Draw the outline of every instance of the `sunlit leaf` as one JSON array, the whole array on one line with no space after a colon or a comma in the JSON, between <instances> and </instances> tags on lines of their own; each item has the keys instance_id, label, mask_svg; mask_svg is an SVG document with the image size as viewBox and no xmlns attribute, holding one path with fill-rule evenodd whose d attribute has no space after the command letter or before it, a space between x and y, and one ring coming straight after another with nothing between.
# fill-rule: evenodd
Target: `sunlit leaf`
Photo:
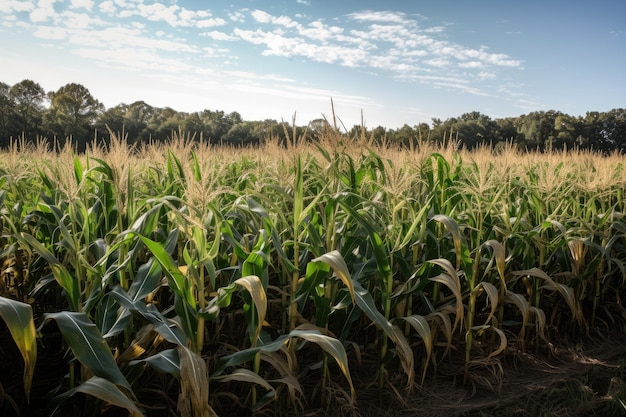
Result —
<instances>
[{"instance_id":1,"label":"sunlit leaf","mask_svg":"<svg viewBox=\"0 0 626 417\"><path fill-rule=\"evenodd\" d=\"M427 365L430 361L432 353L433 347L433 339L430 327L427 320L424 316L418 315L412 315L410 316L397 318L400 320L408 322L415 331L419 334L423 341L426 351L425 365L423 370L422 379L422 385L426 375Z\"/></svg>"},{"instance_id":2,"label":"sunlit leaf","mask_svg":"<svg viewBox=\"0 0 626 417\"><path fill-rule=\"evenodd\" d=\"M35 328L32 309L30 305L11 299L0 297L0 314L21 354L25 364L23 378L25 391L27 399L30 397L30 392L32 384L37 356L36 330Z\"/></svg>"},{"instance_id":3,"label":"sunlit leaf","mask_svg":"<svg viewBox=\"0 0 626 417\"><path fill-rule=\"evenodd\" d=\"M208 403L209 397L209 386L207 366L206 363L202 357L185 346L177 346L180 363L180 376L181 391L179 395L177 406L178 415L182 417L207 417L215 414Z\"/></svg>"},{"instance_id":4,"label":"sunlit leaf","mask_svg":"<svg viewBox=\"0 0 626 417\"><path fill-rule=\"evenodd\" d=\"M493 317L497 310L499 303L499 296L498 289L492 284L488 282L480 282L476 287L474 291L483 289L487 295L488 304L492 306L489 315L485 321L486 325Z\"/></svg>"},{"instance_id":5,"label":"sunlit leaf","mask_svg":"<svg viewBox=\"0 0 626 417\"><path fill-rule=\"evenodd\" d=\"M335 274L346 286L351 296L351 300L355 300L355 291L352 279L350 273L343 257L339 251L334 250L312 260L312 262L323 262L329 265L333 270Z\"/></svg>"},{"instance_id":6,"label":"sunlit leaf","mask_svg":"<svg viewBox=\"0 0 626 417\"><path fill-rule=\"evenodd\" d=\"M322 348L325 352L329 354L334 358L349 384L350 386L352 398L355 399L356 393L352 381L349 368L347 355L343 346L340 341L332 337L312 332L302 332L297 336L303 339L316 344Z\"/></svg>"},{"instance_id":7,"label":"sunlit leaf","mask_svg":"<svg viewBox=\"0 0 626 417\"><path fill-rule=\"evenodd\" d=\"M575 320L580 324L582 324L584 320L581 308L576 298L573 288L560 283L555 282L551 277L542 270L538 268L533 268L529 270L517 271L512 272L513 275L524 276L531 276L542 279L544 282L544 288L559 292L565 300L571 311Z\"/></svg>"},{"instance_id":8,"label":"sunlit leaf","mask_svg":"<svg viewBox=\"0 0 626 417\"><path fill-rule=\"evenodd\" d=\"M108 379L96 376L94 376L75 388L65 392L56 399L61 401L70 397L77 393L81 393L86 394L101 400L108 404L125 409L129 412L132 417L144 416L144 413L138 408L134 402L130 399L120 390L118 386L113 383Z\"/></svg>"},{"instance_id":9,"label":"sunlit leaf","mask_svg":"<svg viewBox=\"0 0 626 417\"><path fill-rule=\"evenodd\" d=\"M487 330L491 330L495 332L500 338L500 343L498 347L493 351L488 354L486 361L498 355L504 351L507 346L508 340L506 336L502 330L490 325L482 325L480 326L474 326L471 330L478 335L480 335Z\"/></svg>"},{"instance_id":10,"label":"sunlit leaf","mask_svg":"<svg viewBox=\"0 0 626 417\"><path fill-rule=\"evenodd\" d=\"M267 296L259 277L252 275L251 275L236 279L235 284L243 287L250 293L256 309L258 322L256 324L256 328L253 340L253 344L256 344L256 342L259 338L263 323L265 320L267 308Z\"/></svg>"}]
</instances>

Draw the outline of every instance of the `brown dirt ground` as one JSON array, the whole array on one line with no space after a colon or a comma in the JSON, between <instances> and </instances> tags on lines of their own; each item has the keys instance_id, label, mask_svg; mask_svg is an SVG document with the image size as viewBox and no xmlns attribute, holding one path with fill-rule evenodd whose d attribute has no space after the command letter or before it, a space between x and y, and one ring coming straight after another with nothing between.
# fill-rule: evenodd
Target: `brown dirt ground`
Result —
<instances>
[{"instance_id":1,"label":"brown dirt ground","mask_svg":"<svg viewBox=\"0 0 626 417\"><path fill-rule=\"evenodd\" d=\"M500 358L489 363L476 364L472 367L470 379L463 385L463 363L444 360L438 367L436 375L427 377L423 386L410 393L373 390L358 393L358 417L396 417L419 416L441 417L456 416L589 416L626 415L626 407L619 402L626 402L626 337L622 334L610 338L582 344L574 344L572 348L552 348L550 352L536 353L525 353L518 351L508 351ZM402 387L403 381L393 386Z\"/></svg>"}]
</instances>

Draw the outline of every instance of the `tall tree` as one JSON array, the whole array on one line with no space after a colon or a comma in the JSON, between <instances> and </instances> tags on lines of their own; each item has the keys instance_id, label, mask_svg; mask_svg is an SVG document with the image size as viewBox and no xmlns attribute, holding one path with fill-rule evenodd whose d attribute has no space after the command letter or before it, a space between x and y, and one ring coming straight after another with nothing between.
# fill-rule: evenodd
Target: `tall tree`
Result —
<instances>
[{"instance_id":1,"label":"tall tree","mask_svg":"<svg viewBox=\"0 0 626 417\"><path fill-rule=\"evenodd\" d=\"M127 132L125 121L125 116L129 106L126 104L122 103L114 107L108 109L101 113L96 122L96 126L99 136L103 137L107 140L111 139L111 134L121 137L123 133L125 136ZM136 136L132 136L133 140Z\"/></svg>"},{"instance_id":2,"label":"tall tree","mask_svg":"<svg viewBox=\"0 0 626 417\"><path fill-rule=\"evenodd\" d=\"M72 137L74 142L82 150L86 144L93 136L93 130L95 126L97 117L103 112L104 106L92 96L88 89L80 84L70 83L49 94L51 105L46 120L61 140L68 137Z\"/></svg>"},{"instance_id":3,"label":"tall tree","mask_svg":"<svg viewBox=\"0 0 626 417\"><path fill-rule=\"evenodd\" d=\"M38 134L42 118L42 114L43 104L46 97L44 89L37 83L31 80L26 79L12 86L9 91L9 95L15 106L15 114L21 134L30 139L35 139Z\"/></svg>"},{"instance_id":4,"label":"tall tree","mask_svg":"<svg viewBox=\"0 0 626 417\"><path fill-rule=\"evenodd\" d=\"M10 94L10 87L7 83L0 82L0 147L4 147L8 145L10 137L17 133L14 131L15 109Z\"/></svg>"},{"instance_id":5,"label":"tall tree","mask_svg":"<svg viewBox=\"0 0 626 417\"><path fill-rule=\"evenodd\" d=\"M126 112L124 118L124 132L127 133L129 142L133 142L138 141L147 142L155 132L147 128L151 119L158 110L158 109L150 105L143 101L136 101L127 106Z\"/></svg>"}]
</instances>

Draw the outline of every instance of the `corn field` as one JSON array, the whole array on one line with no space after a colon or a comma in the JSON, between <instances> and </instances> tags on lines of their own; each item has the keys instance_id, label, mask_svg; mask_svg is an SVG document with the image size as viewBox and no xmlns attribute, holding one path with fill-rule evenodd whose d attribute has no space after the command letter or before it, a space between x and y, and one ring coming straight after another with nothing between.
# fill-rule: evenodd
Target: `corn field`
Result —
<instances>
[{"instance_id":1,"label":"corn field","mask_svg":"<svg viewBox=\"0 0 626 417\"><path fill-rule=\"evenodd\" d=\"M436 379L443 363L458 363L459 383L471 386L487 379L495 390L501 378L499 362L513 352L549 352L552 346L623 329L626 272L625 159L622 155L601 156L589 152L521 153L511 146L496 153L485 147L468 153L451 146L435 149L422 142L403 150L330 132L317 143L304 143L296 137L283 146L272 140L255 149L219 148L177 136L167 144L128 149L123 139L116 139L107 147L92 146L85 154L74 154L69 146L53 153L44 142L34 145L15 143L0 156L1 261L0 290L0 362L5 370L0 389L2 415L110 415L155 416L302 415L315 410L327 415L359 415L359 386L396 391L399 396L421 395L418 387Z\"/></svg>"}]
</instances>

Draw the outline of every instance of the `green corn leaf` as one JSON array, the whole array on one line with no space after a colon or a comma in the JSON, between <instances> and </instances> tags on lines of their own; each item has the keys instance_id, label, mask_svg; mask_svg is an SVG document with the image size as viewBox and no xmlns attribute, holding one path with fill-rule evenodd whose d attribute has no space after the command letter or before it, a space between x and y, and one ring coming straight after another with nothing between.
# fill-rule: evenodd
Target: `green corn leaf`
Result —
<instances>
[{"instance_id":1,"label":"green corn leaf","mask_svg":"<svg viewBox=\"0 0 626 417\"><path fill-rule=\"evenodd\" d=\"M135 301L143 299L159 287L162 275L162 268L161 264L155 261L154 258L150 258L145 264L141 265L138 270L128 292L134 302Z\"/></svg>"},{"instance_id":2,"label":"green corn leaf","mask_svg":"<svg viewBox=\"0 0 626 417\"><path fill-rule=\"evenodd\" d=\"M299 225L301 221L301 214L303 213L304 201L303 176L301 158L298 154L296 169L296 173L294 191L294 207L293 211L295 216L293 218L295 223L294 225L297 231Z\"/></svg>"},{"instance_id":3,"label":"green corn leaf","mask_svg":"<svg viewBox=\"0 0 626 417\"><path fill-rule=\"evenodd\" d=\"M267 308L267 296L259 277L252 275L240 278L235 281L236 284L246 289L251 296L255 306L257 314L257 321L254 335L251 338L254 346L259 339L259 338L263 323L265 319Z\"/></svg>"},{"instance_id":4,"label":"green corn leaf","mask_svg":"<svg viewBox=\"0 0 626 417\"><path fill-rule=\"evenodd\" d=\"M115 298L122 308L121 312L117 314L122 318L129 312L137 314L154 325L157 332L166 340L172 343L180 345L186 345L186 340L185 336L181 331L173 320L166 317L153 306L148 306L141 300L132 300L129 295L125 293L121 287L117 286L108 293ZM112 330L116 329L120 330L116 324L105 337L109 337L115 334Z\"/></svg>"},{"instance_id":5,"label":"green corn leaf","mask_svg":"<svg viewBox=\"0 0 626 417\"><path fill-rule=\"evenodd\" d=\"M160 203L155 205L138 217L133 223L129 230L136 233L140 235L147 235L151 233L156 227L158 223L160 214L164 204Z\"/></svg>"},{"instance_id":6,"label":"green corn leaf","mask_svg":"<svg viewBox=\"0 0 626 417\"><path fill-rule=\"evenodd\" d=\"M81 183L83 179L83 166L78 157L75 157L73 161L74 172L77 185Z\"/></svg>"},{"instance_id":7,"label":"green corn leaf","mask_svg":"<svg viewBox=\"0 0 626 417\"><path fill-rule=\"evenodd\" d=\"M103 298L102 302L98 306L96 312L96 323L103 334L103 338L107 339L121 333L130 324L131 315L128 309L120 309L120 305L111 293L107 293Z\"/></svg>"},{"instance_id":8,"label":"green corn leaf","mask_svg":"<svg viewBox=\"0 0 626 417\"><path fill-rule=\"evenodd\" d=\"M227 368L237 366L253 360L258 352L276 352L292 338L300 338L316 344L321 348L332 356L337 362L344 375L347 379L352 389L353 387L348 365L347 355L343 346L340 341L332 337L323 335L317 330L301 330L297 328L286 335L281 336L275 340L259 346L249 348L232 354L219 359L214 375L212 379L222 374Z\"/></svg>"},{"instance_id":9,"label":"green corn leaf","mask_svg":"<svg viewBox=\"0 0 626 417\"><path fill-rule=\"evenodd\" d=\"M332 268L336 275L346 286L350 294L351 298L354 303L355 297L355 293L354 284L347 266L343 257L339 251L334 250L312 260L312 262L323 262L327 264Z\"/></svg>"},{"instance_id":10,"label":"green corn leaf","mask_svg":"<svg viewBox=\"0 0 626 417\"><path fill-rule=\"evenodd\" d=\"M253 249L248 255L242 264L241 271L242 276L255 275L261 279L264 287L267 287L267 269L269 264L268 257L268 253L270 248L266 241L267 239L265 230L261 229L258 238L258 240Z\"/></svg>"},{"instance_id":11,"label":"green corn leaf","mask_svg":"<svg viewBox=\"0 0 626 417\"><path fill-rule=\"evenodd\" d=\"M132 417L144 416L143 412L137 407L135 403L124 394L118 387L108 379L96 376L91 377L91 378L75 388L65 392L56 398L57 401L62 401L72 396L77 393L81 393L86 394L101 400L108 404L116 406L127 410Z\"/></svg>"},{"instance_id":12,"label":"green corn leaf","mask_svg":"<svg viewBox=\"0 0 626 417\"><path fill-rule=\"evenodd\" d=\"M178 351L175 349L168 349L146 358L129 362L129 366L135 366L141 364L147 364L159 372L168 374L173 376L176 378L180 378L180 361Z\"/></svg>"},{"instance_id":13,"label":"green corn leaf","mask_svg":"<svg viewBox=\"0 0 626 417\"><path fill-rule=\"evenodd\" d=\"M394 326L376 309L376 305L370 293L362 287L358 281L353 280L355 299L357 305L375 325L385 333L385 335L395 343L402 366L408 377L408 386L412 385L414 370L413 372L414 356L408 342L400 330Z\"/></svg>"},{"instance_id":14,"label":"green corn leaf","mask_svg":"<svg viewBox=\"0 0 626 417\"><path fill-rule=\"evenodd\" d=\"M433 216L432 215L432 219L441 223L445 226L448 231L452 236L455 249L457 264L457 268L461 267L463 258L462 247L465 241L462 233L457 222L450 217L442 214L437 214Z\"/></svg>"},{"instance_id":15,"label":"green corn leaf","mask_svg":"<svg viewBox=\"0 0 626 417\"><path fill-rule=\"evenodd\" d=\"M383 299L387 300L390 296L390 286L392 283L388 281L393 279L393 277L391 269L389 252L387 248L384 244L379 234L374 231L371 235L371 239L379 277L381 281L380 288L383 293Z\"/></svg>"},{"instance_id":16,"label":"green corn leaf","mask_svg":"<svg viewBox=\"0 0 626 417\"><path fill-rule=\"evenodd\" d=\"M79 309L81 295L79 290L77 281L70 273L67 269L46 247L30 234L26 233L21 233L21 238L41 256L49 265L52 271L54 278L65 291L67 295L69 304L72 311L78 311Z\"/></svg>"},{"instance_id":17,"label":"green corn leaf","mask_svg":"<svg viewBox=\"0 0 626 417\"><path fill-rule=\"evenodd\" d=\"M106 343L100 332L85 313L69 312L64 311L56 313L46 313L45 320L54 320L62 333L64 339L71 349L75 357L86 367L92 371L95 375L108 380L113 383L123 387L132 393L132 390L128 382L118 367L109 347Z\"/></svg>"},{"instance_id":18,"label":"green corn leaf","mask_svg":"<svg viewBox=\"0 0 626 417\"><path fill-rule=\"evenodd\" d=\"M191 283L174 262L171 256L162 245L144 236L136 234L130 234L139 238L142 242L150 251L161 265L164 273L167 277L169 286L177 296L175 304L175 309L181 320L183 330L188 338L195 343L197 326L197 319L196 300Z\"/></svg>"},{"instance_id":19,"label":"green corn leaf","mask_svg":"<svg viewBox=\"0 0 626 417\"><path fill-rule=\"evenodd\" d=\"M35 328L32 309L30 305L11 299L0 297L0 314L6 325L24 360L24 373L23 377L24 387L27 399L29 399L35 367L37 355L36 330Z\"/></svg>"},{"instance_id":20,"label":"green corn leaf","mask_svg":"<svg viewBox=\"0 0 626 417\"><path fill-rule=\"evenodd\" d=\"M305 277L301 286L299 287L296 299L301 308L305 302L309 300L309 297L312 292L317 286L323 283L324 279L330 273L330 264L323 262L318 262L318 257L307 264ZM318 298L315 294L313 297Z\"/></svg>"},{"instance_id":21,"label":"green corn leaf","mask_svg":"<svg viewBox=\"0 0 626 417\"><path fill-rule=\"evenodd\" d=\"M192 164L192 170L194 175L194 179L198 182L201 182L202 178L202 171L196 151L192 151L191 154L193 163Z\"/></svg>"},{"instance_id":22,"label":"green corn leaf","mask_svg":"<svg viewBox=\"0 0 626 417\"><path fill-rule=\"evenodd\" d=\"M482 246L488 246L492 248L494 256L496 260L496 266L503 286L506 288L505 275L505 254L506 256L504 245L496 240L487 240Z\"/></svg>"},{"instance_id":23,"label":"green corn leaf","mask_svg":"<svg viewBox=\"0 0 626 417\"><path fill-rule=\"evenodd\" d=\"M426 216L431 206L430 202L434 197L430 196L424 203L422 207L418 213L414 217L414 219L408 230L406 231L405 236L403 240L398 247L401 248L406 246L410 243L415 241L415 235L414 237L415 230L418 226L426 221Z\"/></svg>"}]
</instances>

